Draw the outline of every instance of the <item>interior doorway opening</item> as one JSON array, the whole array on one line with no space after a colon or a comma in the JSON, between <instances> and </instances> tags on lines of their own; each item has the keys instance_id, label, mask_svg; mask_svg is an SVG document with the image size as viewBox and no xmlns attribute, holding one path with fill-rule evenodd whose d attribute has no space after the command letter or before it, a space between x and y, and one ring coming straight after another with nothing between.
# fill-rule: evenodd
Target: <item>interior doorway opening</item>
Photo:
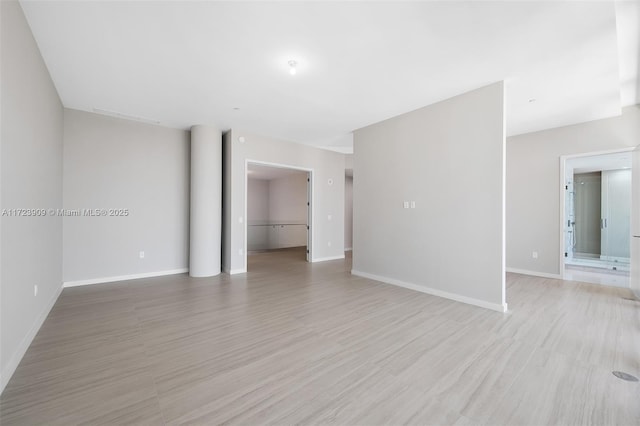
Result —
<instances>
[{"instance_id":1,"label":"interior doorway opening","mask_svg":"<svg viewBox=\"0 0 640 426\"><path fill-rule=\"evenodd\" d=\"M631 189L632 177L631 150L627 149L621 151L580 155L563 158L564 163L563 186L562 269L563 279L625 287L629 286L631 231Z\"/></svg>"},{"instance_id":2,"label":"interior doorway opening","mask_svg":"<svg viewBox=\"0 0 640 426\"><path fill-rule=\"evenodd\" d=\"M246 169L247 173L246 180L247 207L246 218L247 257L259 253L278 251L287 251L292 259L311 262L312 208L311 186L312 180L312 171L281 165L248 161Z\"/></svg>"}]
</instances>

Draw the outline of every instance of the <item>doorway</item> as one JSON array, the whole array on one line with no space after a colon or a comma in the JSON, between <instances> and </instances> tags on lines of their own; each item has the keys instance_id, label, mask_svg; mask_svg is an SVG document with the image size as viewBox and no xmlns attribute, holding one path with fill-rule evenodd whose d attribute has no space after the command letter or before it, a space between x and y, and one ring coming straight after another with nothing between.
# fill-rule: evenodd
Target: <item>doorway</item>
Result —
<instances>
[{"instance_id":1,"label":"doorway","mask_svg":"<svg viewBox=\"0 0 640 426\"><path fill-rule=\"evenodd\" d=\"M247 256L268 252L286 252L292 260L311 261L312 209L311 185L312 181L312 171L284 165L247 161L246 174L246 238Z\"/></svg>"},{"instance_id":2,"label":"doorway","mask_svg":"<svg viewBox=\"0 0 640 426\"><path fill-rule=\"evenodd\" d=\"M631 188L632 174L630 149L620 151L563 157L563 217L562 242L563 246L561 267L563 279L625 287L629 287L631 216Z\"/></svg>"}]
</instances>

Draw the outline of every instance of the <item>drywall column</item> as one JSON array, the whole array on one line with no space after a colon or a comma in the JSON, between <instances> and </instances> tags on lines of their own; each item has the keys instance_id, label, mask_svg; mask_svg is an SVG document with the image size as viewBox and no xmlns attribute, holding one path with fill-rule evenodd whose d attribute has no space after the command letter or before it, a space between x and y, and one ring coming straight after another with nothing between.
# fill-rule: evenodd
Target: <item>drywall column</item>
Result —
<instances>
[{"instance_id":1,"label":"drywall column","mask_svg":"<svg viewBox=\"0 0 640 426\"><path fill-rule=\"evenodd\" d=\"M222 183L222 136L220 131L212 127L199 125L191 127L191 186L190 217L190 277L204 277L218 275L221 269L221 205Z\"/></svg>"}]
</instances>

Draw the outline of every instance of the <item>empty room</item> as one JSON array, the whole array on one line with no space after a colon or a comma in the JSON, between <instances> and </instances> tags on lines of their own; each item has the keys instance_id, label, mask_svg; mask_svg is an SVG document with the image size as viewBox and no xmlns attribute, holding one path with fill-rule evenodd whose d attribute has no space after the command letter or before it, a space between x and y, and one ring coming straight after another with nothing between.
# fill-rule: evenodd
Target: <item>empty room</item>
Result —
<instances>
[{"instance_id":1,"label":"empty room","mask_svg":"<svg viewBox=\"0 0 640 426\"><path fill-rule=\"evenodd\" d=\"M1 0L0 13L0 425L336 424L341 425L640 425L640 1L632 1L125 1Z\"/></svg>"}]
</instances>

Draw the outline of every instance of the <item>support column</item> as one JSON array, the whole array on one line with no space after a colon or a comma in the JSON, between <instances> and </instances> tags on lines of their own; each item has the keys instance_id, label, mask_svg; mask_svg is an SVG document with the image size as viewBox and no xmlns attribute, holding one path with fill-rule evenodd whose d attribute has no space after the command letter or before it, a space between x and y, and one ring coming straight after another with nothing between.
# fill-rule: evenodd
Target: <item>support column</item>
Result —
<instances>
[{"instance_id":1,"label":"support column","mask_svg":"<svg viewBox=\"0 0 640 426\"><path fill-rule=\"evenodd\" d=\"M218 275L221 270L221 225L222 165L222 141L221 132L216 128L200 125L195 125L191 129L190 231L190 277L205 277Z\"/></svg>"}]
</instances>

